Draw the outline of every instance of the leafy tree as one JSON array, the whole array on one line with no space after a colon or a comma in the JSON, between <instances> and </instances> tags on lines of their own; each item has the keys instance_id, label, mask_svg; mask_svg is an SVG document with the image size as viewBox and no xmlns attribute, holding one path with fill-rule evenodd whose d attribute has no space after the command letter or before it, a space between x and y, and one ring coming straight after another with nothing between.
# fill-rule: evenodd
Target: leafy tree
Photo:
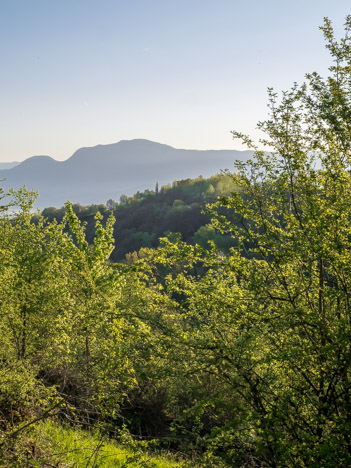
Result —
<instances>
[{"instance_id":1,"label":"leafy tree","mask_svg":"<svg viewBox=\"0 0 351 468\"><path fill-rule=\"evenodd\" d=\"M117 206L117 202L113 201L115 200L110 199L106 202L106 206L107 210L111 211L115 210Z\"/></svg>"},{"instance_id":2,"label":"leafy tree","mask_svg":"<svg viewBox=\"0 0 351 468\"><path fill-rule=\"evenodd\" d=\"M104 228L100 213L95 214L95 232L93 245L89 245L85 236L85 229L74 212L72 205L67 204L67 212L61 223L54 222L48 223L42 216L33 214L31 210L34 198L23 190L14 194L12 205L21 207L10 214L4 213L0 220L0 278L2 286L0 294L0 374L1 378L0 407L1 420L0 435L22 421L64 401L68 406L60 412L89 424L99 419L105 422L114 421L117 417L120 404L127 390L135 385L135 373L133 365L135 342L140 329L142 335L147 337L147 328L134 316L125 312L132 309L137 310L138 293L137 280L133 274L128 276L107 261L113 248L113 216L109 217Z\"/></svg>"},{"instance_id":3,"label":"leafy tree","mask_svg":"<svg viewBox=\"0 0 351 468\"><path fill-rule=\"evenodd\" d=\"M296 85L278 101L276 94L270 91L271 118L259 126L269 136L264 142L276 151L268 154L256 151L256 159L246 166L238 165L241 184L241 193L222 199L220 203L234 212L237 222L227 216L218 216L215 225L223 230L233 232L249 255L249 260L237 273L241 284L246 283L244 288L247 304L246 319L248 323L250 340L257 340L250 347L254 363L251 367L253 373L248 385L251 406L258 416L260 438L271 452L276 464L289 463L325 466L346 465L351 461L350 428L350 367L351 363L349 306L350 274L350 197L351 193L350 160L351 47L348 35L351 27L351 17L346 17L346 37L338 43L334 38L330 22L326 19L322 29L334 63L330 68L331 76L324 80L316 72L306 76L307 82L300 87Z\"/></svg>"},{"instance_id":4,"label":"leafy tree","mask_svg":"<svg viewBox=\"0 0 351 468\"><path fill-rule=\"evenodd\" d=\"M57 252L62 245L61 239L62 229L56 222L48 227L40 217L37 224L31 222L32 217L31 210L36 196L21 188L17 193L10 191L7 208L11 206L11 210L4 210L0 218L0 279L1 283L0 300L0 435L0 453L12 447L15 442L15 435L22 435L19 426L28 418L34 418L43 413L50 414L58 405L55 388L45 384L38 376L43 368L55 359L55 352L52 356L53 344L60 338L60 329L52 326L57 322L57 317L65 306L66 295L62 289L64 268Z\"/></svg>"},{"instance_id":5,"label":"leafy tree","mask_svg":"<svg viewBox=\"0 0 351 468\"><path fill-rule=\"evenodd\" d=\"M189 265L203 264L208 271L201 279L190 269L185 269L175 277L169 277L167 287L177 300L183 331L180 338L178 355L189 373L198 375L201 380L214 376L221 384L221 399L202 395L202 409L213 405L227 409L231 419L225 418L225 410L212 420L212 434L198 432L208 449L207 455L218 467L222 462L242 467L250 454L250 466L349 466L351 462L351 399L351 339L350 304L351 278L351 161L350 156L351 134L351 15L345 23L346 36L337 43L330 21L326 19L322 28L333 62L328 79L324 79L316 73L306 75L306 82L301 86L296 85L279 99L273 90L269 90L270 118L258 125L268 137L260 142L274 149L267 153L258 150L249 138L237 132L232 132L255 150L254 158L246 164L237 163L239 190L220 199L211 209L214 227L236 239L238 245L227 257L215 251L202 257L179 243L167 247L163 258L186 258ZM210 413L202 410L202 425ZM237 413L233 416L230 410L234 406Z\"/></svg>"}]
</instances>

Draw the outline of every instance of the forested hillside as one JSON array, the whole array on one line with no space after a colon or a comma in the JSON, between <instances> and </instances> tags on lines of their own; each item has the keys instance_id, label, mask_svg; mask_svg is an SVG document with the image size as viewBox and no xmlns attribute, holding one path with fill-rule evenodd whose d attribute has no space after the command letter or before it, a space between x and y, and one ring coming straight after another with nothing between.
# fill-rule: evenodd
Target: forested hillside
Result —
<instances>
[{"instance_id":1,"label":"forested hillside","mask_svg":"<svg viewBox=\"0 0 351 468\"><path fill-rule=\"evenodd\" d=\"M119 203L109 199L106 205L96 205L84 206L77 204L73 205L73 210L81 221L86 223L86 233L88 241L92 243L94 232L94 216L99 210L106 218L112 211L116 219L114 230L115 248L111 255L111 260L116 261L124 260L127 254L132 253L128 257L129 262L137 258L137 252L143 247L149 247L156 248L159 244L159 238L164 236L171 232L179 232L183 241L192 244L197 243L206 248L209 240L214 241L218 247L225 251L235 244L233 240L229 235L224 235L216 232L210 224L210 217L206 212L206 204L215 202L219 196L228 195L238 189L238 184L235 178L227 174L219 174L208 178L199 177L195 179L187 179L173 182L173 184L160 187L156 186L154 190L147 190L143 192L137 192L133 197L122 196ZM48 208L43 210L43 215L51 222L54 218L60 221L64 218L65 209Z\"/></svg>"},{"instance_id":2,"label":"forested hillside","mask_svg":"<svg viewBox=\"0 0 351 468\"><path fill-rule=\"evenodd\" d=\"M245 135L233 132L255 151L252 161L236 164L236 175L184 182L122 200L120 205L108 204L122 220L122 212L132 215L155 202L150 212L162 211L163 203L170 197L162 216L151 219L152 226L177 213L191 211L196 189L209 202L223 180L223 194L207 208L212 230L231 237L234 247L225 252L212 243L205 248L195 241L198 227L189 244L177 234L162 239L158 248L147 249L123 263L110 261L114 245L114 214L104 215L95 209L94 222L84 226L68 201L62 220L33 214L34 195L23 189L3 195L0 211L0 458L3 466L74 466L159 467L163 466L234 467L351 467L351 20L351 16L346 18L346 37L337 43L328 19L322 28L333 63L326 79L315 73L306 76L306 82L279 96L269 90L269 118L258 125L268 138L260 143L275 151L261 152ZM146 214L139 228L141 233L149 232ZM181 185L190 198L179 199Z\"/></svg>"}]
</instances>

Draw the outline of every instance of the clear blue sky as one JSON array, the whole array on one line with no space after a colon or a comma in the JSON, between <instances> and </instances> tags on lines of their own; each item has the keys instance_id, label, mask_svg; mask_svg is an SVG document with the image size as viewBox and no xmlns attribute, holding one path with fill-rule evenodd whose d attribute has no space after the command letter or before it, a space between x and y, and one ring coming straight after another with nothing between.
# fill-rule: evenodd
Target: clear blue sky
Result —
<instances>
[{"instance_id":1,"label":"clear blue sky","mask_svg":"<svg viewBox=\"0 0 351 468\"><path fill-rule=\"evenodd\" d=\"M288 89L294 81L303 82L305 72L318 71L325 74L330 63L319 28L325 15L332 20L338 37L342 34L345 16L351 13L351 2L346 0L176 0L0 0L0 161L22 160L35 154L47 154L57 159L67 159L78 147L117 142L122 139L145 138L181 148L210 149L240 148L240 144L232 140L230 130L237 129L258 138L256 123L267 115L267 87L272 86L277 90Z\"/></svg>"}]
</instances>

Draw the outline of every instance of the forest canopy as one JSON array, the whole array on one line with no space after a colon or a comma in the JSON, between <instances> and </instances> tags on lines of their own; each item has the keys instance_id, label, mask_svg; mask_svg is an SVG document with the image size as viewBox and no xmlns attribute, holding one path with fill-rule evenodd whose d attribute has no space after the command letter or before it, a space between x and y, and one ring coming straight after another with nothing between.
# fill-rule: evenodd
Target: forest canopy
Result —
<instances>
[{"instance_id":1,"label":"forest canopy","mask_svg":"<svg viewBox=\"0 0 351 468\"><path fill-rule=\"evenodd\" d=\"M138 256L138 251L142 248L155 248L159 246L159 238L163 237L172 232L177 232L181 234L182 240L188 243L198 243L206 248L208 240L215 241L216 245L226 251L235 244L231 237L214 231L210 224L211 220L205 209L206 205L215 202L220 195L228 195L237 189L238 185L234 177L225 173L221 173L208 178L199 177L194 179L175 180L172 184L160 187L156 184L155 189L137 193L131 197L122 194L119 203L109 199L105 205L97 205L83 206L79 204L73 205L73 210L80 220L86 223L86 230L87 240L91 243L94 233L94 216L98 210L107 219L108 214L112 211L117 221L114 227L115 248L111 255L111 261L123 261L128 254L128 261ZM41 214L50 221L54 219L61 221L65 213L65 207L60 209L52 208L45 208Z\"/></svg>"}]
</instances>

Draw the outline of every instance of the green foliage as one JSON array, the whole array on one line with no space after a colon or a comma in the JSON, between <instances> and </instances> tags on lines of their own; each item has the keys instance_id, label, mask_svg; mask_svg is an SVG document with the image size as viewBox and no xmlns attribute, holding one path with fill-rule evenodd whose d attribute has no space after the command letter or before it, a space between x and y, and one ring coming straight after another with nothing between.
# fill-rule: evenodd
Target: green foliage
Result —
<instances>
[{"instance_id":1,"label":"green foliage","mask_svg":"<svg viewBox=\"0 0 351 468\"><path fill-rule=\"evenodd\" d=\"M112 200L108 201L107 208L95 205L84 207L78 204L71 206L74 212L82 222L86 222L86 237L89 243L93 243L94 231L94 215L98 210L107 220L107 210L112 210L117 220L114 230L114 236L116 247L111 256L111 260L118 261L125 259L125 255L144 247L157 247L159 243L159 238L170 232L180 232L184 241L192 243L198 229L210 223L210 218L204 211L205 205L209 202L213 202L221 195L228 195L237 189L237 180L227 174L218 174L207 179L201 177L174 182L172 187L164 187L160 190L139 192L132 197L122 196L119 205ZM205 244L207 240L214 240L220 248L226 250L234 244L229 237L220 234L204 239L206 231L202 231L201 242ZM64 216L64 209L46 208L42 215L50 220L56 219L60 222Z\"/></svg>"},{"instance_id":2,"label":"green foliage","mask_svg":"<svg viewBox=\"0 0 351 468\"><path fill-rule=\"evenodd\" d=\"M105 435L97 430L91 433L86 432L82 430L66 427L50 421L46 421L45 423L41 423L36 429L42 455L42 462L51 464L59 462L74 466L97 467L105 468L115 467L121 468L134 467L157 468L178 467L185 466L183 462L178 462L169 454L162 454L156 455L147 450L149 444L144 442L140 443L135 442L122 434L118 443L108 439ZM54 454L59 452L59 456Z\"/></svg>"},{"instance_id":3,"label":"green foliage","mask_svg":"<svg viewBox=\"0 0 351 468\"><path fill-rule=\"evenodd\" d=\"M109 217L104 228L100 213L95 214L95 233L93 244L89 245L85 236L85 227L79 221L70 204L66 204L66 213L61 223L49 223L40 215L33 215L30 210L32 202L31 194L22 191L14 195L14 205L20 206L18 211L3 215L1 219L0 270L1 289L0 362L0 407L3 447L8 447L13 434L21 433L21 424L28 419L38 417L51 406L56 411L58 405L52 403L53 399L61 402L58 410L61 415L88 424L101 420L113 425L119 413L119 406L127 391L136 384L133 358L137 359L138 351L134 350L136 340L147 340L148 328L134 315L138 308L137 279L132 272L128 277L108 262L113 246L113 215ZM124 313L126 309L133 310L133 314Z\"/></svg>"},{"instance_id":4,"label":"green foliage","mask_svg":"<svg viewBox=\"0 0 351 468\"><path fill-rule=\"evenodd\" d=\"M236 164L237 174L176 181L169 186L123 198L115 210L126 245L133 246L123 265L110 262L116 235L113 216L103 207L66 204L64 212L46 211L51 220L31 213L34 195L23 190L5 195L12 198L0 208L0 445L2 460L18 466L47 462L31 437L38 422L53 415L75 427L67 430L50 423L40 425L47 435L46 454L62 446L63 458L50 461L104 466L107 457L116 457L117 466L151 466L159 462L140 452L140 444L152 448L146 441L157 439L157 446L185 452L196 466L217 467L346 467L351 465L351 323L350 319L351 289L351 47L350 43L351 17L346 17L346 37L337 43L328 19L322 27L333 62L327 80L314 73L306 75L306 83L278 96L269 90L270 118L258 125L268 135L261 143L274 150L267 153L256 150L252 161ZM124 458L110 446L104 434L116 436L135 449ZM160 240L160 247L156 249L156 237L169 230L181 231ZM75 431L78 426L95 429L95 436ZM201 216L199 204L213 202ZM234 131L233 135L252 145L249 138ZM108 208L111 212L115 205L109 200Z\"/></svg>"},{"instance_id":5,"label":"green foliage","mask_svg":"<svg viewBox=\"0 0 351 468\"><path fill-rule=\"evenodd\" d=\"M350 84L350 40L348 35L338 43L334 39L330 23L327 19L322 29L335 64L330 68L331 76L325 80L315 73L306 76L307 82L283 94L281 99L270 89L270 118L259 126L268 136L262 142L275 150L269 153L256 151L254 159L246 164L237 163L239 190L231 195L223 197L211 208L214 229L231 234L238 246L227 256L214 251L202 255L177 242L167 246L161 257L172 263L182 258L184 262L179 273L166 277L166 289L176 299L181 331L177 352L179 369L183 366L186 375L196 375L202 385L213 378L220 383L220 399L212 393L205 395L197 391L200 402L194 402L192 410L188 407L185 413L196 426L197 442L207 446L206 460L238 466L349 466L351 462L350 428L350 365L350 267L351 235ZM194 267L200 262L207 271L199 278ZM346 21L346 35L351 31L351 16ZM215 415L210 412L211 404L217 408ZM248 143L250 138L234 133ZM186 428L186 417L179 425Z\"/></svg>"},{"instance_id":6,"label":"green foliage","mask_svg":"<svg viewBox=\"0 0 351 468\"><path fill-rule=\"evenodd\" d=\"M17 458L8 458L5 465L0 461L0 466L8 466L14 467L31 466L37 467L54 466L96 467L107 468L111 467L126 468L140 467L151 468L182 467L188 466L182 461L177 459L170 452L153 450L152 443L142 442L135 442L122 431L117 441L111 440L98 429L89 432L77 427L73 428L67 425L60 424L56 421L46 420L33 425L25 436L19 441L21 445L17 445Z\"/></svg>"}]
</instances>

